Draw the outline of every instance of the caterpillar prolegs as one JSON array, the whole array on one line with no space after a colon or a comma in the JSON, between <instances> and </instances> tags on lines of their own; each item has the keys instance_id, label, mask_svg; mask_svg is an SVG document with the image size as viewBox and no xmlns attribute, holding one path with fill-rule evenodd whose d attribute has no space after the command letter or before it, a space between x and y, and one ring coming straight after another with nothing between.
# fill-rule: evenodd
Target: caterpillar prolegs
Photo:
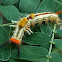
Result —
<instances>
[{"instance_id":1,"label":"caterpillar prolegs","mask_svg":"<svg viewBox=\"0 0 62 62\"><path fill-rule=\"evenodd\" d=\"M20 45L21 42L24 35L24 32L27 32L30 36L32 32L33 34L33 31L31 31L30 26L33 26L37 23L41 24L44 20L45 23L49 22L47 21L53 22L57 24L59 24L60 18L59 19L58 14L62 13L62 9L61 11L59 11L55 13L48 12L40 13L35 13L37 14L32 13L29 15L25 17L21 18L22 19L17 22L18 21L11 21L16 24L14 25L8 25L10 26L14 26L15 28L14 32L10 40L2 45L0 47L6 44L11 41L12 42L18 45ZM19 47L18 49L18 58L19 56Z\"/></svg>"}]
</instances>

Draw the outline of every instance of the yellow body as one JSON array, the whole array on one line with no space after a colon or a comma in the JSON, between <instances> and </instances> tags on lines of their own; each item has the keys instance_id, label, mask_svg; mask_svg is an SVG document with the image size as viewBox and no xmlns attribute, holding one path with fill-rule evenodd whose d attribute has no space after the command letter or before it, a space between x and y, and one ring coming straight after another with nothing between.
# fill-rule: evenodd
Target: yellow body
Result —
<instances>
[{"instance_id":1,"label":"yellow body","mask_svg":"<svg viewBox=\"0 0 62 62\"><path fill-rule=\"evenodd\" d=\"M18 26L22 27L23 28L28 21L28 20L25 16L21 21L20 19Z\"/></svg>"},{"instance_id":2,"label":"yellow body","mask_svg":"<svg viewBox=\"0 0 62 62\"><path fill-rule=\"evenodd\" d=\"M25 16L23 19L27 24L28 20Z\"/></svg>"},{"instance_id":3,"label":"yellow body","mask_svg":"<svg viewBox=\"0 0 62 62\"><path fill-rule=\"evenodd\" d=\"M31 13L30 16L33 20L35 16L34 13Z\"/></svg>"}]
</instances>

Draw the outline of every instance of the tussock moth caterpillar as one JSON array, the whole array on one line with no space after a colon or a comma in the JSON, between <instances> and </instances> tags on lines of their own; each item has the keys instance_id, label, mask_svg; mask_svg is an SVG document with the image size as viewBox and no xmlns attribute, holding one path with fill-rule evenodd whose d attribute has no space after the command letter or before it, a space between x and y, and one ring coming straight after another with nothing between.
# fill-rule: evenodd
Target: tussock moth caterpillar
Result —
<instances>
[{"instance_id":1,"label":"tussock moth caterpillar","mask_svg":"<svg viewBox=\"0 0 62 62\"><path fill-rule=\"evenodd\" d=\"M1 47L11 41L12 42L18 45L18 47L19 47L21 42L24 35L24 32L27 32L30 36L32 32L33 33L30 28L31 24L33 26L37 23L41 24L43 21L47 23L48 21L53 22L53 21L58 24L59 24L60 18L59 19L58 14L62 13L62 9L61 11L59 11L55 13L48 12L40 13L35 13L37 14L32 13L26 17L24 17L20 20L18 22L16 21L11 21L14 22L16 25L9 25L14 27L15 26L16 26L16 27L12 36L10 40L0 46ZM18 49L18 58L19 56L19 48Z\"/></svg>"}]
</instances>

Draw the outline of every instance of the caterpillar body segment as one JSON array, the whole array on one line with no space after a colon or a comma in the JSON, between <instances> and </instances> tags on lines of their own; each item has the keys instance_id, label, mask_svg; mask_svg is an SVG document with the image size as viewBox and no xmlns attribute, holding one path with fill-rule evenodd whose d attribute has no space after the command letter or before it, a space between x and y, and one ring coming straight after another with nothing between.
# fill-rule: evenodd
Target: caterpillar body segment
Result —
<instances>
[{"instance_id":1,"label":"caterpillar body segment","mask_svg":"<svg viewBox=\"0 0 62 62\"><path fill-rule=\"evenodd\" d=\"M43 21L48 22L49 21L53 22L53 21L58 24L59 24L60 19L59 18L57 13L59 12L53 13L49 12L45 12L43 13L39 13L35 14L31 13L29 16L22 18L19 22L18 20L17 26L11 39L9 40L16 44L20 44L24 35L24 32L27 32L30 36L31 34L32 33L33 33L30 28L30 26L33 26L37 23L41 24Z\"/></svg>"},{"instance_id":2,"label":"caterpillar body segment","mask_svg":"<svg viewBox=\"0 0 62 62\"><path fill-rule=\"evenodd\" d=\"M32 12L29 17L32 19L34 19L35 16Z\"/></svg>"},{"instance_id":3,"label":"caterpillar body segment","mask_svg":"<svg viewBox=\"0 0 62 62\"><path fill-rule=\"evenodd\" d=\"M26 24L28 21L28 20L25 16L23 19L25 22Z\"/></svg>"}]
</instances>

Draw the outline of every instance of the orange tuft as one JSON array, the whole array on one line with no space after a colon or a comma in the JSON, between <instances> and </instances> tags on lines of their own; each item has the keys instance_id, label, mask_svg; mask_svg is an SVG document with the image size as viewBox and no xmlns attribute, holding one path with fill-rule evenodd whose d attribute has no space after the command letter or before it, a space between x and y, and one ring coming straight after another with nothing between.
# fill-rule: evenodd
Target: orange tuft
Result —
<instances>
[{"instance_id":1,"label":"orange tuft","mask_svg":"<svg viewBox=\"0 0 62 62\"><path fill-rule=\"evenodd\" d=\"M28 20L25 16L23 19L27 24Z\"/></svg>"},{"instance_id":2,"label":"orange tuft","mask_svg":"<svg viewBox=\"0 0 62 62\"><path fill-rule=\"evenodd\" d=\"M9 40L16 44L20 44L20 41L16 39L12 38Z\"/></svg>"},{"instance_id":3,"label":"orange tuft","mask_svg":"<svg viewBox=\"0 0 62 62\"><path fill-rule=\"evenodd\" d=\"M54 14L58 14L62 13L62 10L59 11Z\"/></svg>"},{"instance_id":4,"label":"orange tuft","mask_svg":"<svg viewBox=\"0 0 62 62\"><path fill-rule=\"evenodd\" d=\"M20 20L18 26L24 27L25 25L25 21L24 20Z\"/></svg>"},{"instance_id":5,"label":"orange tuft","mask_svg":"<svg viewBox=\"0 0 62 62\"><path fill-rule=\"evenodd\" d=\"M31 13L30 16L31 19L34 19L35 16L34 13Z\"/></svg>"}]
</instances>

